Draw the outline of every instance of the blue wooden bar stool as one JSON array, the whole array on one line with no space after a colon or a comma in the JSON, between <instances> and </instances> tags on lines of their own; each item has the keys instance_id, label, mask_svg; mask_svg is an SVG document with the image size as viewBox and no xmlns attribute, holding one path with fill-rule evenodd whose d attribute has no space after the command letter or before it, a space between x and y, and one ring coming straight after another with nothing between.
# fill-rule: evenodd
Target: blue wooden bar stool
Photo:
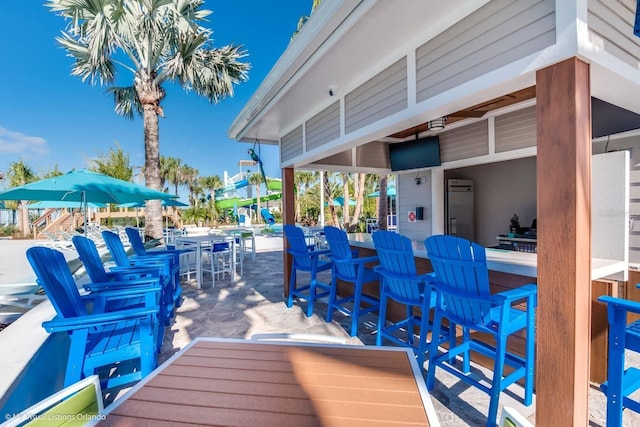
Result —
<instances>
[{"instance_id":1,"label":"blue wooden bar stool","mask_svg":"<svg viewBox=\"0 0 640 427\"><path fill-rule=\"evenodd\" d=\"M304 233L302 229L293 225L286 224L283 228L285 236L289 245L288 253L292 255L293 259L291 270L291 277L289 285L289 294L287 300L287 307L292 307L294 298L297 297L307 299L307 305L306 316L309 317L313 314L313 306L316 299L329 295L331 285L317 280L317 273L331 269L333 264L331 261L321 260L321 256L330 254L330 250L315 250L307 245ZM300 271L310 273L309 285L297 286L297 272Z\"/></svg>"},{"instance_id":2,"label":"blue wooden bar stool","mask_svg":"<svg viewBox=\"0 0 640 427\"><path fill-rule=\"evenodd\" d=\"M627 313L633 313L640 314L640 303L628 300L607 296L602 296L597 299L607 304L609 328L608 349L608 362L607 381L600 386L607 397L607 407L606 426L611 427L622 426L624 408L640 413L640 401L634 400L628 397L640 388L640 369L633 367L625 368L625 350L640 352L640 320L627 325Z\"/></svg>"},{"instance_id":3,"label":"blue wooden bar stool","mask_svg":"<svg viewBox=\"0 0 640 427\"><path fill-rule=\"evenodd\" d=\"M437 289L438 299L435 311L433 333L439 333L444 318L462 328L462 340L439 355L437 342L432 341L429 351L429 363L427 379L427 388L434 389L436 369L441 368L469 384L489 394L490 398L487 426L495 426L500 394L510 385L522 379L525 390L524 405L532 404L534 363L535 308L537 304L537 286L532 284L491 295L485 248L468 240L449 235L436 235L426 239L425 244L435 275L433 286ZM481 383L469 374L469 351L475 351L494 360L493 376L490 387ZM521 331L525 331L525 347L523 356L511 352L507 347L507 338ZM495 347L471 337L471 331L489 334L495 341ZM458 356L463 356L462 370L450 362ZM526 301L525 311L514 306ZM505 375L505 365L512 369Z\"/></svg>"}]
</instances>

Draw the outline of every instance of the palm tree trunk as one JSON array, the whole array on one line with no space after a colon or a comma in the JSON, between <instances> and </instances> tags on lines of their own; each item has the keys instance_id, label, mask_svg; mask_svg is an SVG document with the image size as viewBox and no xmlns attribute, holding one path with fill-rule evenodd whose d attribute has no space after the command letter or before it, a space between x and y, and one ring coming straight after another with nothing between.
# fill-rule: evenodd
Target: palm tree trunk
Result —
<instances>
[{"instance_id":1,"label":"palm tree trunk","mask_svg":"<svg viewBox=\"0 0 640 427\"><path fill-rule=\"evenodd\" d=\"M387 230L387 217L388 213L387 190L387 175L384 174L380 176L379 185L379 196L378 219L378 228L381 230Z\"/></svg>"},{"instance_id":2,"label":"palm tree trunk","mask_svg":"<svg viewBox=\"0 0 640 427\"><path fill-rule=\"evenodd\" d=\"M347 173L342 173L343 183L343 218L344 228L348 230L350 219L349 202L350 198L350 194L348 186L349 178Z\"/></svg>"},{"instance_id":3,"label":"palm tree trunk","mask_svg":"<svg viewBox=\"0 0 640 427\"><path fill-rule=\"evenodd\" d=\"M334 226L339 227L339 221L334 204L334 200L332 196L329 181L329 175L326 171L323 175L323 184L326 202L328 203L333 223ZM322 208L324 209L324 205Z\"/></svg>"},{"instance_id":4,"label":"palm tree trunk","mask_svg":"<svg viewBox=\"0 0 640 427\"><path fill-rule=\"evenodd\" d=\"M353 216L350 223L348 228L348 232L355 232L357 228L359 220L362 210L364 202L365 183L366 177L366 173L356 173L354 177L354 181L357 186L356 204Z\"/></svg>"},{"instance_id":5,"label":"palm tree trunk","mask_svg":"<svg viewBox=\"0 0 640 427\"><path fill-rule=\"evenodd\" d=\"M27 237L30 233L29 219L28 210L26 207L27 201L21 201L19 210L18 217L19 226L22 232L22 237Z\"/></svg>"},{"instance_id":6,"label":"palm tree trunk","mask_svg":"<svg viewBox=\"0 0 640 427\"><path fill-rule=\"evenodd\" d=\"M161 191L160 174L159 133L159 127L157 109L156 105L145 104L143 113L144 127L145 151L145 186ZM145 215L145 233L155 239L163 239L163 230L161 204L160 200L151 200L146 202Z\"/></svg>"}]
</instances>

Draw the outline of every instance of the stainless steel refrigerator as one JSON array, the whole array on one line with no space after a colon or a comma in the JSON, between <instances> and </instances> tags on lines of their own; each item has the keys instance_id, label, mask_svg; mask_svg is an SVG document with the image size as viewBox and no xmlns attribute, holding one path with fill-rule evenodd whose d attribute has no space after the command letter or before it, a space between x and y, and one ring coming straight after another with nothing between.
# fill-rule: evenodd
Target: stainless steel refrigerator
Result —
<instances>
[{"instance_id":1,"label":"stainless steel refrigerator","mask_svg":"<svg viewBox=\"0 0 640 427\"><path fill-rule=\"evenodd\" d=\"M448 179L447 184L446 223L446 234L453 235L473 241L475 237L474 230L474 193L472 180L454 179Z\"/></svg>"}]
</instances>

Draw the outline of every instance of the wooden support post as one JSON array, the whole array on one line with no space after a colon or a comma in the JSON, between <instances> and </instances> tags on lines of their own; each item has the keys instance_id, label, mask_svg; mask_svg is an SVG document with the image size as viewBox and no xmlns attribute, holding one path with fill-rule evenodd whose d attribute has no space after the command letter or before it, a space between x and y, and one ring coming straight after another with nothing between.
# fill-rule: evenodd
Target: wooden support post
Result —
<instances>
[{"instance_id":1,"label":"wooden support post","mask_svg":"<svg viewBox=\"0 0 640 427\"><path fill-rule=\"evenodd\" d=\"M282 182L283 186L282 197L282 201L283 213L282 211L283 224L295 224L295 213L294 190L294 168L282 168ZM283 258L284 280L283 286L285 299L288 297L288 285L291 275L292 256L287 253L288 246L287 241L283 235Z\"/></svg>"},{"instance_id":2,"label":"wooden support post","mask_svg":"<svg viewBox=\"0 0 640 427\"><path fill-rule=\"evenodd\" d=\"M537 200L538 246L538 283L536 391L536 424L542 426L588 426L588 405L590 337L591 273L591 121L590 74L589 65L575 57L538 71L536 75L537 113Z\"/></svg>"}]
</instances>

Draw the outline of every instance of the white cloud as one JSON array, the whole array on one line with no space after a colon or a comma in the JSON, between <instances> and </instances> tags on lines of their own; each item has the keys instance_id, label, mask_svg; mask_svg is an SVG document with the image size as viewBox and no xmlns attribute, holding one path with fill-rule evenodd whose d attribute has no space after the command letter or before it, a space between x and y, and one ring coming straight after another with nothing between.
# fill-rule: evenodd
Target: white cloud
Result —
<instances>
[{"instance_id":1,"label":"white cloud","mask_svg":"<svg viewBox=\"0 0 640 427\"><path fill-rule=\"evenodd\" d=\"M7 129L0 126L0 155L15 155L27 158L29 158L46 155L50 152L46 141L43 137L25 135L25 134Z\"/></svg>"}]
</instances>

